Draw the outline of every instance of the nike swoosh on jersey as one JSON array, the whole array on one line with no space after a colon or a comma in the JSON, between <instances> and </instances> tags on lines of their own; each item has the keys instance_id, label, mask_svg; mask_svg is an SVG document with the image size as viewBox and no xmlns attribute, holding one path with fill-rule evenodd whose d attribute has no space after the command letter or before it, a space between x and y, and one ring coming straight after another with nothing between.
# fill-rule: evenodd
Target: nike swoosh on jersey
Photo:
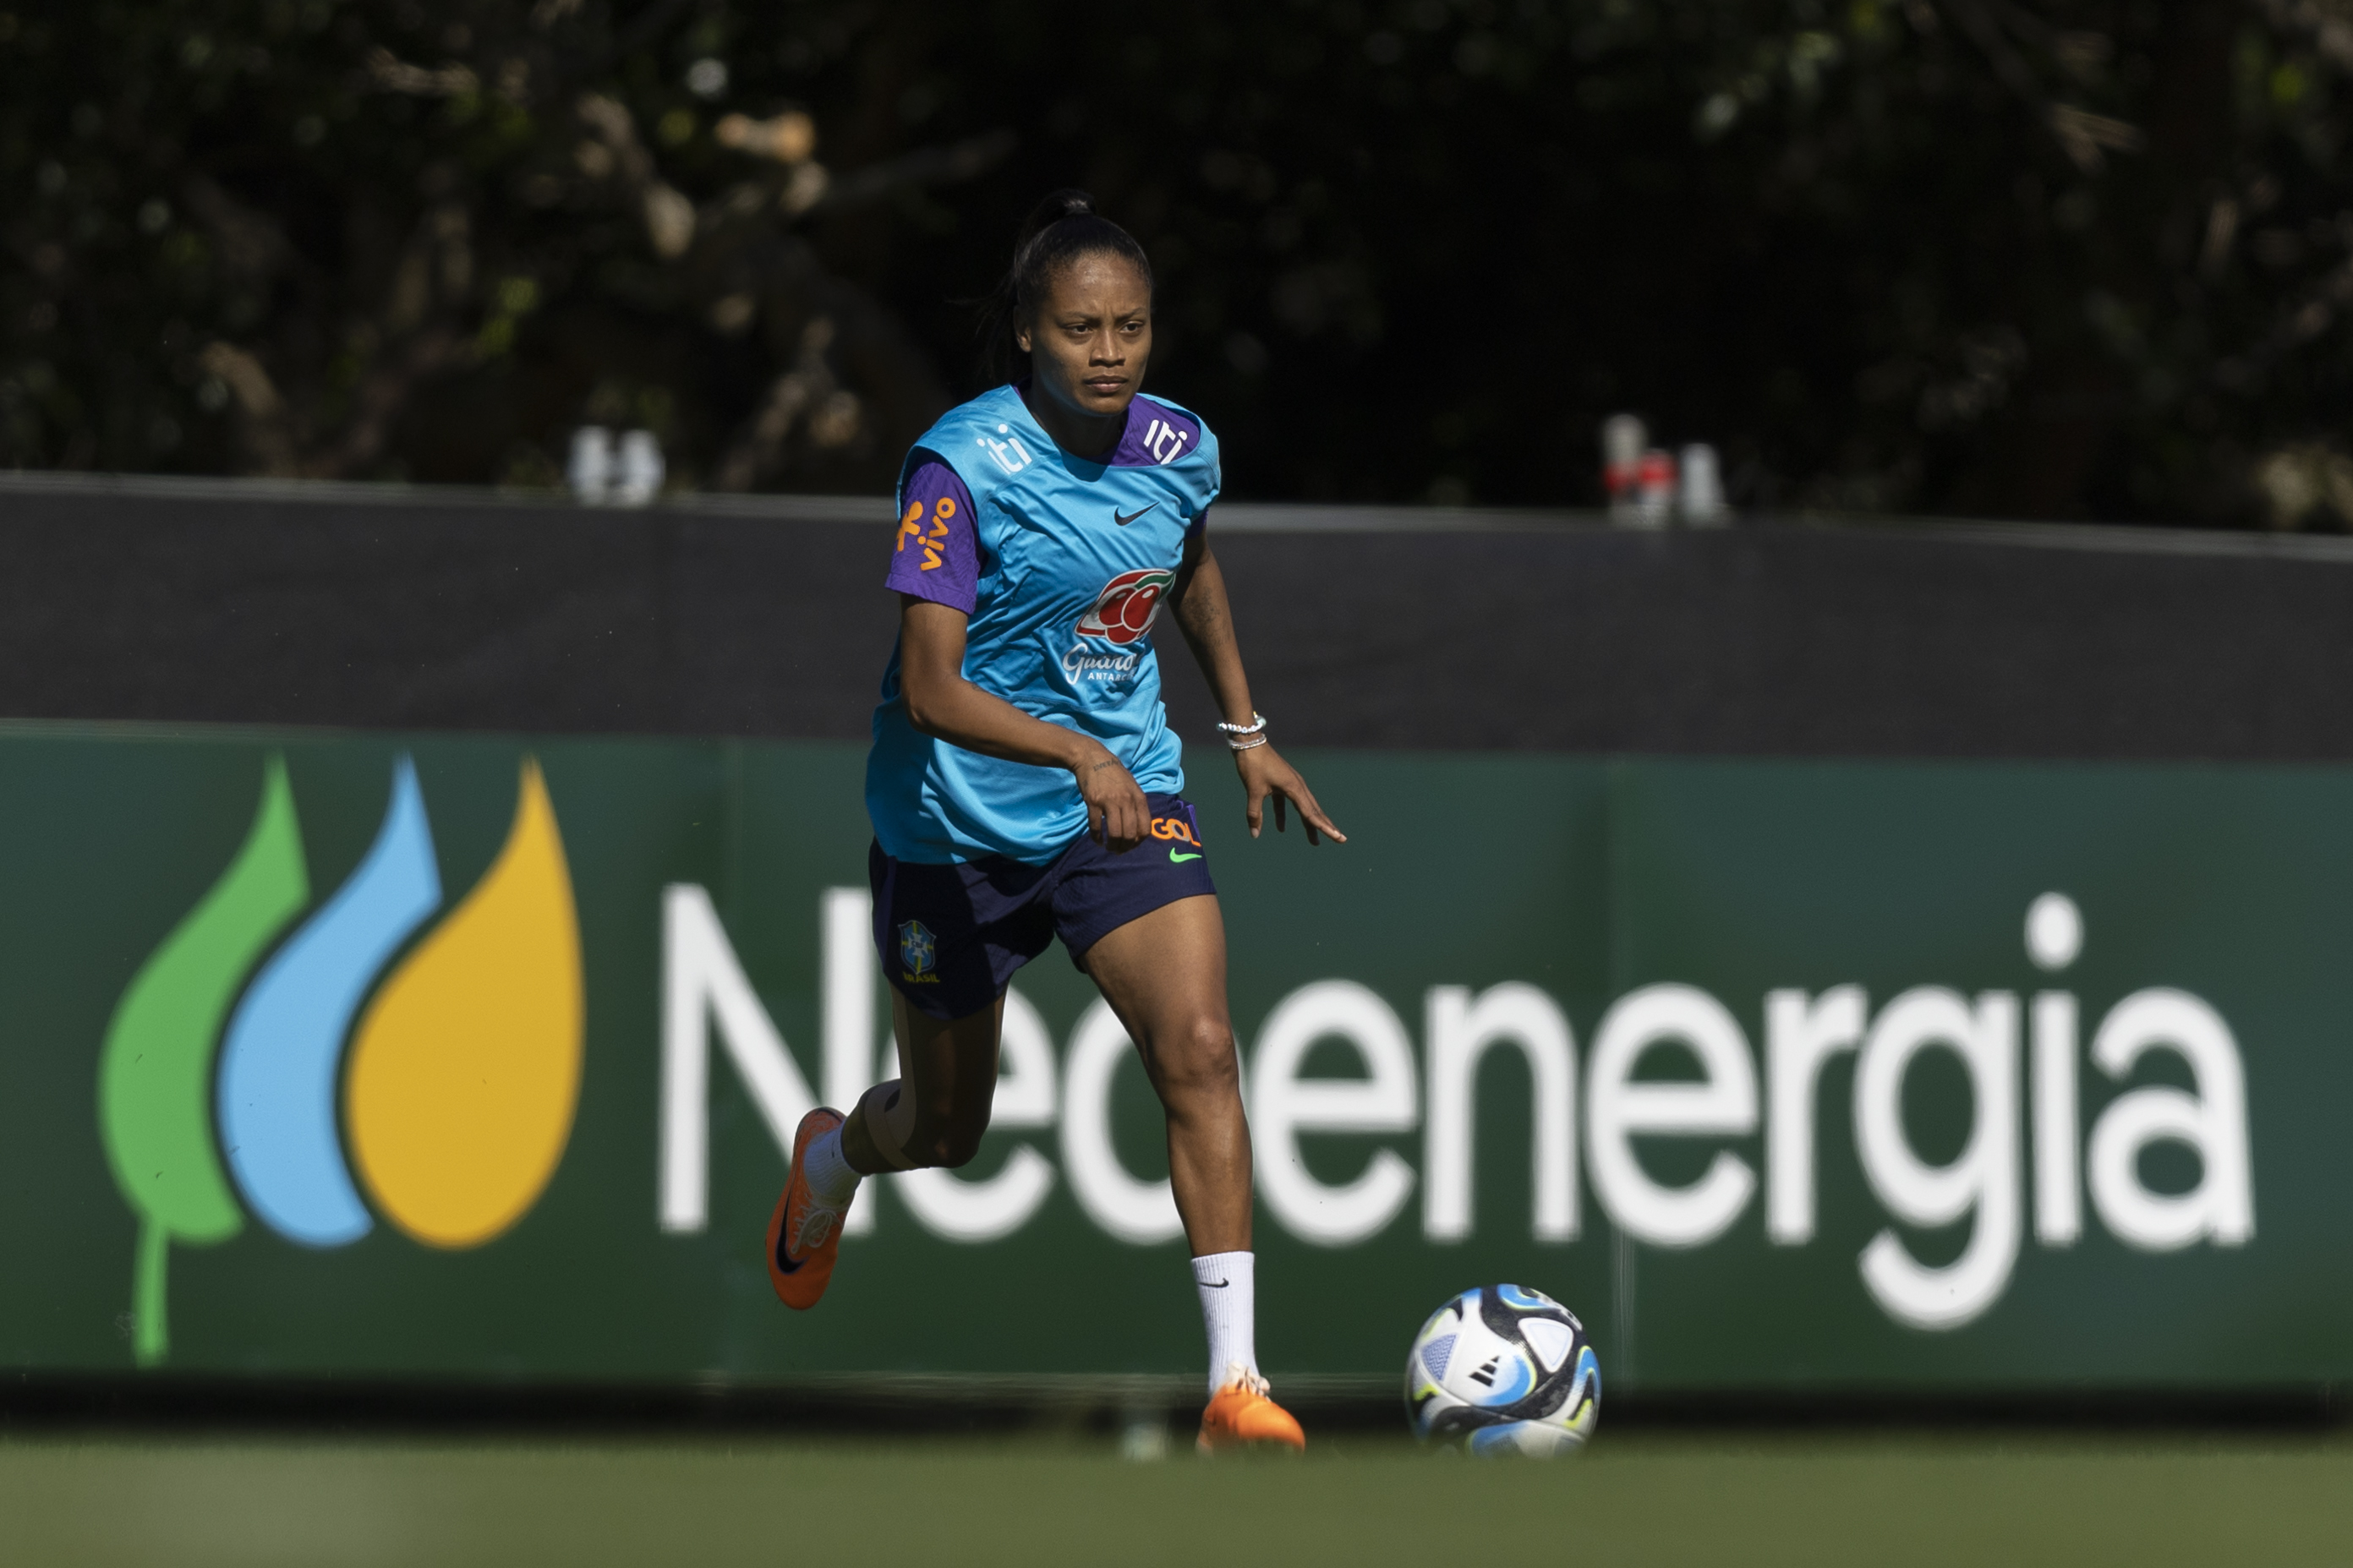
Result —
<instances>
[{"instance_id":1,"label":"nike swoosh on jersey","mask_svg":"<svg viewBox=\"0 0 2353 1568\"><path fill-rule=\"evenodd\" d=\"M1198 854L1179 854L1172 848L1169 854L1170 860L1174 863L1182 863L1196 860L1202 857Z\"/></svg>"},{"instance_id":2,"label":"nike swoosh on jersey","mask_svg":"<svg viewBox=\"0 0 2353 1568\"><path fill-rule=\"evenodd\" d=\"M1161 502L1155 502L1132 514L1122 515L1114 509L1114 523L1119 526L1126 526L1156 508Z\"/></svg>"}]
</instances>

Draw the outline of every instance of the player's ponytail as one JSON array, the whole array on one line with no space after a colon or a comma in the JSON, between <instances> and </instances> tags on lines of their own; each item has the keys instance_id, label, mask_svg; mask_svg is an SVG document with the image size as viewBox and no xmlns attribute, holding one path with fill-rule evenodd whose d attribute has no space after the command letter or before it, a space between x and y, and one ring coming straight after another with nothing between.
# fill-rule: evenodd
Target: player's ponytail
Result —
<instances>
[{"instance_id":1,"label":"player's ponytail","mask_svg":"<svg viewBox=\"0 0 2353 1568\"><path fill-rule=\"evenodd\" d=\"M1016 332L1031 319L1059 270L1083 256L1107 252L1130 261L1150 289L1153 273L1143 247L1124 229L1096 213L1092 198L1084 191L1068 188L1050 193L1032 210L1017 240L1010 267L983 308L981 329L985 371L999 382L1018 378L1027 372L1029 356L1019 349Z\"/></svg>"}]
</instances>

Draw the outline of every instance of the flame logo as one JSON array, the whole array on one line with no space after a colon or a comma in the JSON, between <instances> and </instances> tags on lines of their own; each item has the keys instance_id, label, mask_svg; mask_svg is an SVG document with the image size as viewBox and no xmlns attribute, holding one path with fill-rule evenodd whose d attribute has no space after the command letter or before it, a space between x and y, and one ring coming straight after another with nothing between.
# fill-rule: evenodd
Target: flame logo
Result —
<instances>
[{"instance_id":1,"label":"flame logo","mask_svg":"<svg viewBox=\"0 0 2353 1568\"><path fill-rule=\"evenodd\" d=\"M396 764L391 803L374 845L343 887L277 952L248 987L226 1036L217 1095L218 1124L231 1168L248 1206L278 1233L303 1245L329 1248L356 1240L373 1226L344 1163L336 1125L335 1089L344 1036L371 980L401 942L439 905L440 888L430 830L413 763L405 756Z\"/></svg>"},{"instance_id":2,"label":"flame logo","mask_svg":"<svg viewBox=\"0 0 2353 1568\"><path fill-rule=\"evenodd\" d=\"M310 899L300 827L282 758L269 758L254 826L221 879L132 977L101 1047L99 1102L101 1134L118 1186L141 1222L133 1283L134 1352L140 1365L157 1364L168 1352L165 1279L170 1244L215 1245L240 1233L244 1205L278 1234L311 1248L346 1246L374 1228L342 1141L347 1125L360 1178L377 1213L416 1240L439 1247L478 1247L502 1234L532 1208L561 1161L577 1101L585 1018L576 913L557 819L535 760L524 758L509 838L480 882L386 977L353 1030L353 1020L383 967L441 904L441 886L425 799L409 757L396 762L386 814L370 849L344 884L263 963L238 1001L239 984Z\"/></svg>"},{"instance_id":3,"label":"flame logo","mask_svg":"<svg viewBox=\"0 0 2353 1568\"><path fill-rule=\"evenodd\" d=\"M557 823L536 763L525 760L513 826L499 858L462 904L388 979L361 1024L352 1053L347 1098L353 1144L369 1191L394 1223L421 1243L451 1248L477 1247L506 1230L532 1206L554 1172L568 1136L577 1099L584 1015L576 916Z\"/></svg>"},{"instance_id":4,"label":"flame logo","mask_svg":"<svg viewBox=\"0 0 2353 1568\"><path fill-rule=\"evenodd\" d=\"M140 1221L133 1280L134 1351L141 1364L153 1364L166 1353L165 1276L170 1242L208 1247L239 1233L244 1221L215 1151L206 1103L215 1041L239 978L308 898L308 882L291 793L281 759L273 756L265 767L261 801L247 839L220 879L142 966L117 1005L101 1050L99 1099L101 1136L117 1185Z\"/></svg>"}]
</instances>

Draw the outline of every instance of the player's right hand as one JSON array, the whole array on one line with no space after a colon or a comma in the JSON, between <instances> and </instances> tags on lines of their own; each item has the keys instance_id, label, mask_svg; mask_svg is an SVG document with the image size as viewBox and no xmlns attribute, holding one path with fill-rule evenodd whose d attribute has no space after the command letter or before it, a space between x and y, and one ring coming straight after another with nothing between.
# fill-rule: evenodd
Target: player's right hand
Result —
<instances>
[{"instance_id":1,"label":"player's right hand","mask_svg":"<svg viewBox=\"0 0 2353 1568\"><path fill-rule=\"evenodd\" d=\"M1144 840L1150 832L1150 812L1145 795L1130 772L1107 752L1102 757L1080 766L1076 774L1082 795L1087 805L1090 837L1114 853L1124 853Z\"/></svg>"}]
</instances>

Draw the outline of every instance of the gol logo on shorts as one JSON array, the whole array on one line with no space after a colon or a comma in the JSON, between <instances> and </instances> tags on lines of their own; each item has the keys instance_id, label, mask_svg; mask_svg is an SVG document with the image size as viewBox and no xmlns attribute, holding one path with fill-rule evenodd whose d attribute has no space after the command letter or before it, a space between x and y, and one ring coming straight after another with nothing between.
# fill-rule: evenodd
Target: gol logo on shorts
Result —
<instances>
[{"instance_id":1,"label":"gol logo on shorts","mask_svg":"<svg viewBox=\"0 0 2353 1568\"><path fill-rule=\"evenodd\" d=\"M1184 817L1156 817L1152 820L1150 831L1153 837L1159 840L1180 840L1198 848L1200 845L1192 826Z\"/></svg>"}]
</instances>

